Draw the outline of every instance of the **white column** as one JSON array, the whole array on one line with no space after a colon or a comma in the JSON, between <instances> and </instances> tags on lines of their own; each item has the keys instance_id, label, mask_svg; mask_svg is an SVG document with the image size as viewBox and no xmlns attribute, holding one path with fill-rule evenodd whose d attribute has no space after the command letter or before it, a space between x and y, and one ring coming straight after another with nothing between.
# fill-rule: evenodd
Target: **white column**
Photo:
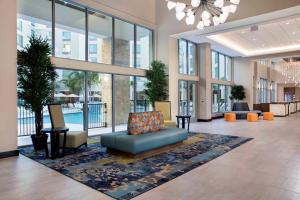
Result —
<instances>
[{"instance_id":1,"label":"white column","mask_svg":"<svg viewBox=\"0 0 300 200\"><path fill-rule=\"evenodd\" d=\"M176 121L176 115L178 115L178 97L179 99L178 92L178 65L179 67L178 58L178 40L175 38L170 37L169 40L169 63L168 67L169 75L169 99L171 102L171 106L172 106L171 110L172 120L175 121Z\"/></svg>"},{"instance_id":2,"label":"white column","mask_svg":"<svg viewBox=\"0 0 300 200\"><path fill-rule=\"evenodd\" d=\"M212 102L211 97L212 99L211 92L211 47L209 43L202 43L204 44L199 44L197 45L198 61L198 68L200 80L198 86L198 120L203 121L207 121L211 120L212 117L211 112L211 106Z\"/></svg>"},{"instance_id":3,"label":"white column","mask_svg":"<svg viewBox=\"0 0 300 200\"><path fill-rule=\"evenodd\" d=\"M16 59L16 0L0 0L0 11L1 15L0 22L1 31L0 44L0 71L1 69L0 76L0 153L6 152L13 151L17 149L17 101L16 84L17 84Z\"/></svg>"}]
</instances>

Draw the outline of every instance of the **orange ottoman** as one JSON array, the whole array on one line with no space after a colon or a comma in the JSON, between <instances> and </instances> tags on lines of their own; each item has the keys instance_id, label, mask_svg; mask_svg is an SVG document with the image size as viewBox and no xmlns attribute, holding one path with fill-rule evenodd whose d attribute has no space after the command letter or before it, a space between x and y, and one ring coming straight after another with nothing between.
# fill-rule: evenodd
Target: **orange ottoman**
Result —
<instances>
[{"instance_id":1,"label":"orange ottoman","mask_svg":"<svg viewBox=\"0 0 300 200\"><path fill-rule=\"evenodd\" d=\"M224 120L230 122L235 122L236 120L236 114L234 113L225 113L224 116Z\"/></svg>"},{"instance_id":2,"label":"orange ottoman","mask_svg":"<svg viewBox=\"0 0 300 200\"><path fill-rule=\"evenodd\" d=\"M274 118L274 114L271 112L264 112L263 115L263 119L265 120L272 121Z\"/></svg>"},{"instance_id":3,"label":"orange ottoman","mask_svg":"<svg viewBox=\"0 0 300 200\"><path fill-rule=\"evenodd\" d=\"M256 113L248 113L247 116L247 121L250 122L257 122L258 120L258 114Z\"/></svg>"}]
</instances>

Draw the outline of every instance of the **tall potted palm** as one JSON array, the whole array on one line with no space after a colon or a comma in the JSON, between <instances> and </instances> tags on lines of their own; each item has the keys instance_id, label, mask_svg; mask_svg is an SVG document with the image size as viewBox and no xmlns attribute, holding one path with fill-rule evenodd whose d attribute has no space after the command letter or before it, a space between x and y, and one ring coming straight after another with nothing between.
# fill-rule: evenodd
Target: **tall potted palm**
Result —
<instances>
[{"instance_id":1,"label":"tall potted palm","mask_svg":"<svg viewBox=\"0 0 300 200\"><path fill-rule=\"evenodd\" d=\"M160 101L167 100L168 96L168 84L167 77L165 73L165 64L160 61L153 61L151 64L150 71L149 69L146 73L146 77L149 81L144 85L146 86L145 93L148 99L151 103L154 108L154 106L155 101Z\"/></svg>"},{"instance_id":2,"label":"tall potted palm","mask_svg":"<svg viewBox=\"0 0 300 200\"><path fill-rule=\"evenodd\" d=\"M25 108L30 109L35 115L35 126L36 134L31 135L32 140L35 150L39 150L43 149L45 142L47 142L47 135L41 133L43 126L43 107L52 102L52 95L54 91L54 82L57 76L57 75L54 69L54 65L52 64L49 56L51 53L51 48L47 40L42 38L35 35L32 35L29 40L29 44L22 50L18 51L17 58L18 70L17 68L18 78L18 95L19 99L23 101Z\"/></svg>"}]
</instances>

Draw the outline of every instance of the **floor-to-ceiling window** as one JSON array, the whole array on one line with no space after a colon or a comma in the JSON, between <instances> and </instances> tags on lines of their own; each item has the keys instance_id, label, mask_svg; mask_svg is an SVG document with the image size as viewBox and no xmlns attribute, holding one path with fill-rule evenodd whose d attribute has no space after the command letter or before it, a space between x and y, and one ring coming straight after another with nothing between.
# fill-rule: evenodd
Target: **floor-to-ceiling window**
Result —
<instances>
[{"instance_id":1,"label":"floor-to-ceiling window","mask_svg":"<svg viewBox=\"0 0 300 200\"><path fill-rule=\"evenodd\" d=\"M231 111L231 105L232 103L230 98L231 92L231 85L213 84L212 85L212 113L221 113L229 111Z\"/></svg>"},{"instance_id":2,"label":"floor-to-ceiling window","mask_svg":"<svg viewBox=\"0 0 300 200\"><path fill-rule=\"evenodd\" d=\"M136 68L149 69L150 64L151 64L153 52L153 35L152 31L146 28L140 26L136 26L136 43L135 48L136 54L135 64Z\"/></svg>"},{"instance_id":3,"label":"floor-to-ceiling window","mask_svg":"<svg viewBox=\"0 0 300 200\"><path fill-rule=\"evenodd\" d=\"M85 8L71 3L66 3L60 0L56 0L55 3L55 56L59 57L66 58L81 60L85 60L85 26L86 28L85 19Z\"/></svg>"},{"instance_id":4,"label":"floor-to-ceiling window","mask_svg":"<svg viewBox=\"0 0 300 200\"><path fill-rule=\"evenodd\" d=\"M53 48L53 56L97 63L111 64L118 66L133 67L143 69L149 69L150 64L153 59L153 31L145 27L115 17L72 1L56 0L17 0L17 39L18 49L22 49L28 44L29 38L32 34L47 38L49 43ZM64 70L64 67L70 68L73 66L58 66L59 79L56 82L56 90L54 95L54 99L62 104L67 124L73 130L89 128L89 131L99 128L106 130L111 133L111 129L121 127L127 124L128 116L128 112L150 111L152 108L144 93L146 78L122 75L89 72L82 68L82 71ZM22 113L34 129L34 117L31 112L22 107L17 115L20 117ZM33 129L31 132L26 131L26 135L34 133ZM22 119L19 123L24 125L25 121ZM22 106L21 101L19 101L19 106ZM44 114L48 114L46 109ZM75 115L75 117L69 117Z\"/></svg>"},{"instance_id":5,"label":"floor-to-ceiling window","mask_svg":"<svg viewBox=\"0 0 300 200\"><path fill-rule=\"evenodd\" d=\"M211 75L212 79L212 113L221 113L226 112L231 110L231 101L230 97L232 81L232 72L233 68L232 63L232 58L221 53L215 51L211 51L212 67L211 65L212 73Z\"/></svg>"},{"instance_id":6,"label":"floor-to-ceiling window","mask_svg":"<svg viewBox=\"0 0 300 200\"><path fill-rule=\"evenodd\" d=\"M271 95L271 102L276 102L276 85L275 81L271 81L271 86L270 91L271 93L270 97Z\"/></svg>"},{"instance_id":7,"label":"floor-to-ceiling window","mask_svg":"<svg viewBox=\"0 0 300 200\"><path fill-rule=\"evenodd\" d=\"M180 74L195 75L197 74L197 59L196 48L196 44L193 43L186 40L181 39L179 40L178 41L178 46L179 64L179 72Z\"/></svg>"},{"instance_id":8,"label":"floor-to-ceiling window","mask_svg":"<svg viewBox=\"0 0 300 200\"><path fill-rule=\"evenodd\" d=\"M215 51L212 51L212 79L217 80L227 81L231 81L232 77L232 58L230 57Z\"/></svg>"},{"instance_id":9,"label":"floor-to-ceiling window","mask_svg":"<svg viewBox=\"0 0 300 200\"><path fill-rule=\"evenodd\" d=\"M114 52L114 64L121 66L128 67L134 67L134 25L130 23L117 19L115 19L115 31Z\"/></svg>"},{"instance_id":10,"label":"floor-to-ceiling window","mask_svg":"<svg viewBox=\"0 0 300 200\"><path fill-rule=\"evenodd\" d=\"M52 13L51 11L52 5L51 1L45 0L38 0L40 1L32 0L17 0L17 49L20 50L24 48L25 46L29 44L29 39L32 34L34 34L48 40L49 44L52 45ZM43 10L43 12L34 12L32 11Z\"/></svg>"},{"instance_id":11,"label":"floor-to-ceiling window","mask_svg":"<svg viewBox=\"0 0 300 200\"><path fill-rule=\"evenodd\" d=\"M99 12L93 11L88 11L88 61L93 62L99 63L110 64L112 63L112 17L106 15Z\"/></svg>"},{"instance_id":12,"label":"floor-to-ceiling window","mask_svg":"<svg viewBox=\"0 0 300 200\"><path fill-rule=\"evenodd\" d=\"M268 103L268 80L266 79L260 78L259 83L259 103Z\"/></svg>"},{"instance_id":13,"label":"floor-to-ceiling window","mask_svg":"<svg viewBox=\"0 0 300 200\"><path fill-rule=\"evenodd\" d=\"M212 52L212 79L218 79L219 77L219 57L217 52L213 51Z\"/></svg>"}]
</instances>

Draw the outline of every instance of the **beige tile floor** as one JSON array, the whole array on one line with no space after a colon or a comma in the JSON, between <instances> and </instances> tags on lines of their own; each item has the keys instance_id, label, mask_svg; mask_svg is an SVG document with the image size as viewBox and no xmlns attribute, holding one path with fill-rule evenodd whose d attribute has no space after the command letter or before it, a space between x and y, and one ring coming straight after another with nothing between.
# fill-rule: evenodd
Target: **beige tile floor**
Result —
<instances>
[{"instance_id":1,"label":"beige tile floor","mask_svg":"<svg viewBox=\"0 0 300 200\"><path fill-rule=\"evenodd\" d=\"M218 120L208 123L196 123L191 125L191 130L194 131L221 134L228 134L255 138L255 139L216 159L138 197L135 199L175 200L179 199L196 200L300 200L300 113L284 118L276 118L273 122L260 121L256 123L249 123L245 121L239 121L235 123L227 123L222 120ZM28 199L32 200L57 199L111 199L101 193L87 187L37 163L22 156L0 160L0 199Z\"/></svg>"}]
</instances>

